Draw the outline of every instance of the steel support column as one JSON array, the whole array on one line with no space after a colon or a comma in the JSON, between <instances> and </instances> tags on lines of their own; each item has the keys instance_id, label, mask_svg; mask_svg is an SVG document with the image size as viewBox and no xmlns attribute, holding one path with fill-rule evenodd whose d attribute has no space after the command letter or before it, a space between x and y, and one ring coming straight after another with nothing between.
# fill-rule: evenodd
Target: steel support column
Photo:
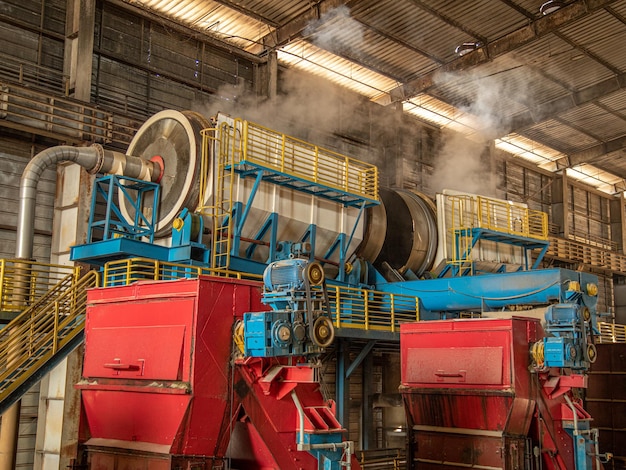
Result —
<instances>
[{"instance_id":1,"label":"steel support column","mask_svg":"<svg viewBox=\"0 0 626 470\"><path fill-rule=\"evenodd\" d=\"M373 368L373 356L369 353L364 359L362 365L362 402L361 423L360 427L362 450L368 450L372 448L376 448L375 432L373 412L373 398L374 391Z\"/></svg>"},{"instance_id":2,"label":"steel support column","mask_svg":"<svg viewBox=\"0 0 626 470\"><path fill-rule=\"evenodd\" d=\"M69 94L75 98L86 102L90 101L95 22L95 0L67 0L66 29L66 42L64 62L64 72L69 78Z\"/></svg>"},{"instance_id":3,"label":"steel support column","mask_svg":"<svg viewBox=\"0 0 626 470\"><path fill-rule=\"evenodd\" d=\"M349 415L349 378L346 377L346 373L349 366L349 341L344 339L339 339L337 343L336 364L336 394L335 398L336 404L336 416L339 422L346 428L348 423Z\"/></svg>"},{"instance_id":4,"label":"steel support column","mask_svg":"<svg viewBox=\"0 0 626 470\"><path fill-rule=\"evenodd\" d=\"M558 235L564 238L568 238L569 234L569 187L566 172L563 170L561 175L554 178L552 185L552 220L559 228L559 233Z\"/></svg>"}]
</instances>

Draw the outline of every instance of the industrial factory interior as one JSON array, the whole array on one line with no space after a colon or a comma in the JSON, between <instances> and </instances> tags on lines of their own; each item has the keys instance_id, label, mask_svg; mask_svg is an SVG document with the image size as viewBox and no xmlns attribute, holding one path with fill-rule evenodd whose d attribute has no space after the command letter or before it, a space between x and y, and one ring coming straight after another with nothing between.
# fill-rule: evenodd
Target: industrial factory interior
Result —
<instances>
[{"instance_id":1,"label":"industrial factory interior","mask_svg":"<svg viewBox=\"0 0 626 470\"><path fill-rule=\"evenodd\" d=\"M626 467L626 0L0 0L0 470L455 470L618 470Z\"/></svg>"}]
</instances>

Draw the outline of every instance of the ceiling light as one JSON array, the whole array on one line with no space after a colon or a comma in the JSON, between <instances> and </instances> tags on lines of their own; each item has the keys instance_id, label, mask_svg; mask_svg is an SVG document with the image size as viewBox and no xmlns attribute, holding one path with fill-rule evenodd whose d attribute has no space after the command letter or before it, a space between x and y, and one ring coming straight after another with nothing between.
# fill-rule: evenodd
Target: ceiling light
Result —
<instances>
[{"instance_id":1,"label":"ceiling light","mask_svg":"<svg viewBox=\"0 0 626 470\"><path fill-rule=\"evenodd\" d=\"M455 53L460 56L462 56L477 49L483 45L479 42L465 42L455 48Z\"/></svg>"},{"instance_id":2,"label":"ceiling light","mask_svg":"<svg viewBox=\"0 0 626 470\"><path fill-rule=\"evenodd\" d=\"M555 12L561 8L565 6L565 3L561 1L554 0L550 0L541 5L540 9L540 13L543 15L548 15Z\"/></svg>"}]
</instances>

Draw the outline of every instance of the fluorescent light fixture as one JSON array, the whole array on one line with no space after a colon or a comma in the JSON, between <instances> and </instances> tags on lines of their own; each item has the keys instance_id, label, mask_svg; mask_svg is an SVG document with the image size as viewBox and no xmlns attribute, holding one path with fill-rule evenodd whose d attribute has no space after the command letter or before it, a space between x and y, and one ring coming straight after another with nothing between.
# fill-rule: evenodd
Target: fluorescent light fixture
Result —
<instances>
[{"instance_id":1,"label":"fluorescent light fixture","mask_svg":"<svg viewBox=\"0 0 626 470\"><path fill-rule=\"evenodd\" d=\"M541 5L540 9L540 13L543 15L548 15L555 12L561 8L565 6L565 3L561 1L554 0L550 0Z\"/></svg>"}]
</instances>

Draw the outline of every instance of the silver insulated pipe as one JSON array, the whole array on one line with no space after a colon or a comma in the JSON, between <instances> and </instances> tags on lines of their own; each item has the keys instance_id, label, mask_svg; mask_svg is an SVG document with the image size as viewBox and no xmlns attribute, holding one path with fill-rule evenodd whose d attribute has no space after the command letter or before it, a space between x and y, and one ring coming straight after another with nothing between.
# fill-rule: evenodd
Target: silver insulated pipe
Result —
<instances>
[{"instance_id":1,"label":"silver insulated pipe","mask_svg":"<svg viewBox=\"0 0 626 470\"><path fill-rule=\"evenodd\" d=\"M154 182L160 180L162 169L157 163L139 158L125 155L121 153L103 149L101 145L95 144L89 147L56 146L45 150L33 157L26 167L22 175L20 185L20 198L18 216L16 251L16 258L31 259L33 252L34 226L37 188L37 184L44 170L50 166L62 162L72 162L84 167L90 174L104 173L115 174Z\"/></svg>"}]
</instances>

